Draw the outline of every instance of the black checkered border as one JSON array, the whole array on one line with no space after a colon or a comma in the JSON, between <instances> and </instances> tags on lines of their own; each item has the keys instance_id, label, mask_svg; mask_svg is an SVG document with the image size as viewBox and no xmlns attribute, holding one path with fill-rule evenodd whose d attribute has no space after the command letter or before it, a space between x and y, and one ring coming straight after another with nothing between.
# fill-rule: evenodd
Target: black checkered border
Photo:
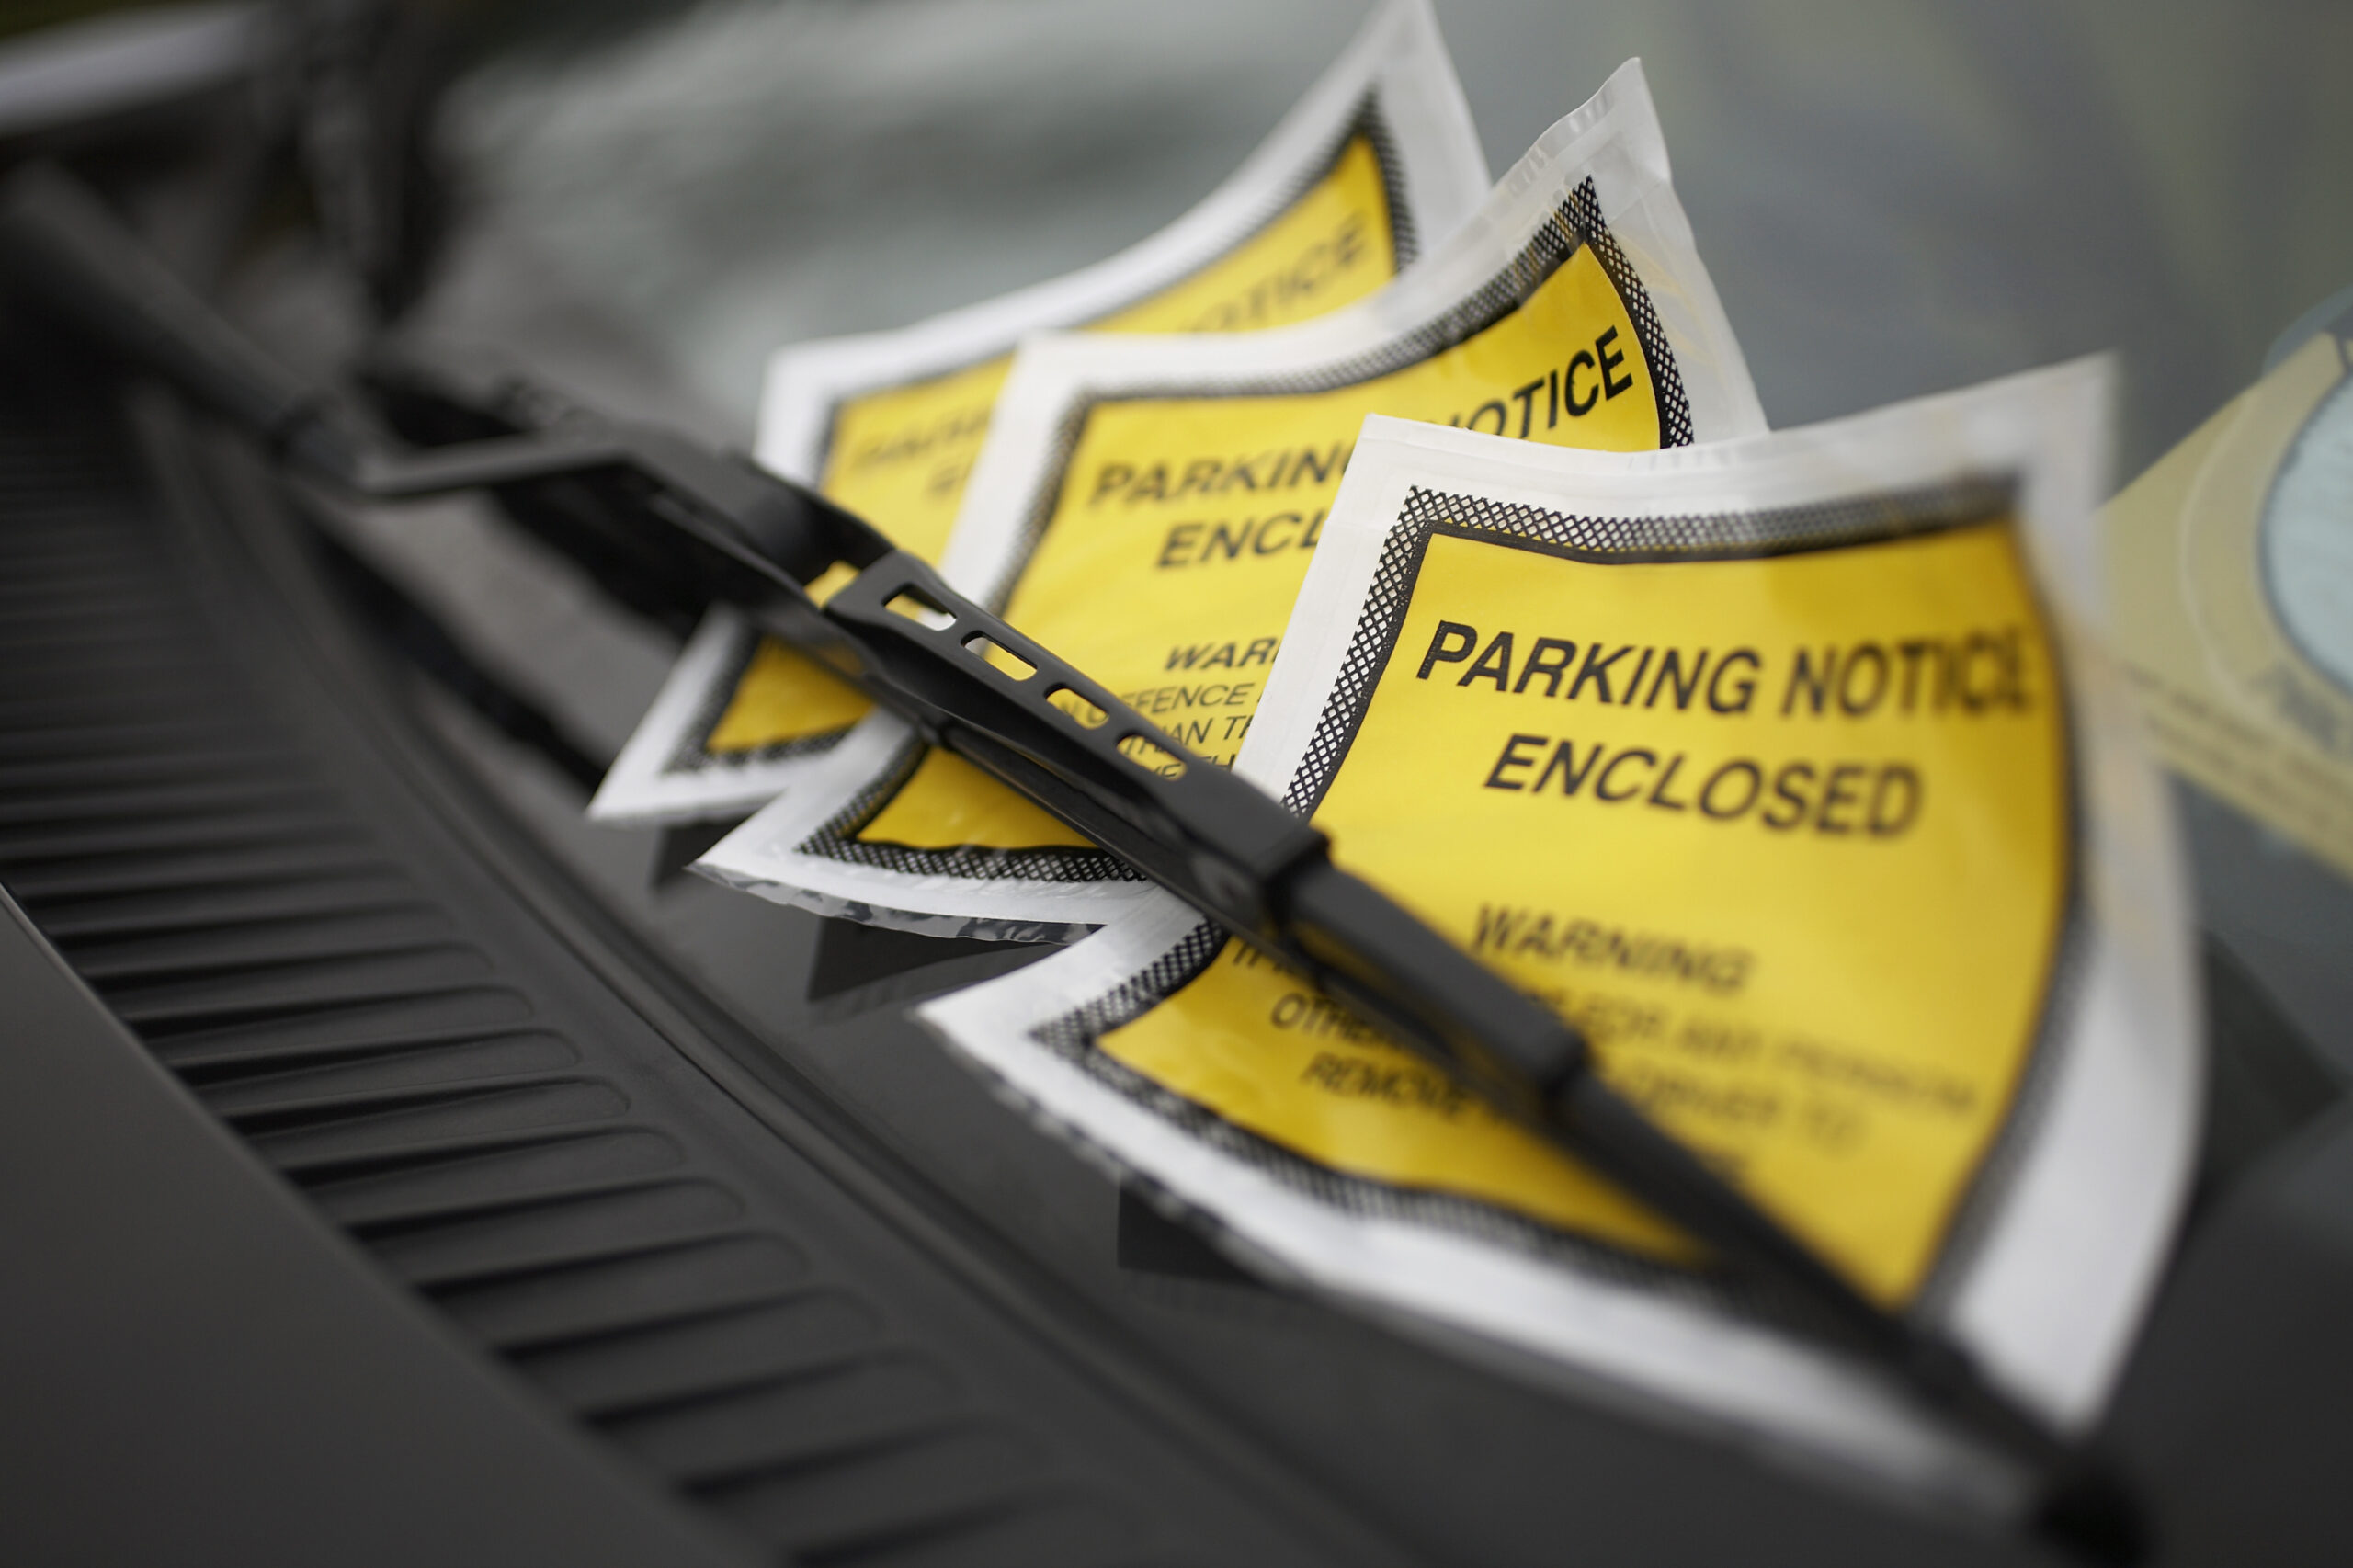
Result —
<instances>
[{"instance_id":1,"label":"black checkered border","mask_svg":"<svg viewBox=\"0 0 2353 1568\"><path fill-rule=\"evenodd\" d=\"M1617 290L1631 322L1653 378L1658 412L1660 448L1692 445L1694 437L1688 394L1653 301L1602 217L1594 181L1586 179L1571 193L1565 205L1574 223Z\"/></svg>"},{"instance_id":2,"label":"black checkered border","mask_svg":"<svg viewBox=\"0 0 2353 1568\"><path fill-rule=\"evenodd\" d=\"M1392 244L1392 273L1401 272L1419 256L1420 237L1406 191L1403 161L1376 93L1368 93L1353 120L1324 165L1324 172L1283 202L1281 210L1335 169L1351 140L1360 136L1372 150L1381 184Z\"/></svg>"}]
</instances>

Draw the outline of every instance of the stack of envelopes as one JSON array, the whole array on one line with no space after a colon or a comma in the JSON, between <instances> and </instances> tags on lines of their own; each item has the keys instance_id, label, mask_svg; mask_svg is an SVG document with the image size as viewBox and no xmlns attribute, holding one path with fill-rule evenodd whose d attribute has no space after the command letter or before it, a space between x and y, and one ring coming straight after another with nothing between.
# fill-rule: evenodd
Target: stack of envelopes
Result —
<instances>
[{"instance_id":1,"label":"stack of envelopes","mask_svg":"<svg viewBox=\"0 0 2353 1568\"><path fill-rule=\"evenodd\" d=\"M2114 1381L2182 1208L2196 1138L2201 1075L2183 883L2163 790L2106 642L2094 514L2106 494L2109 378L2088 361L1772 436L1680 205L1643 71L1630 61L1492 184L1427 0L1394 0L1224 186L1154 237L1087 270L899 331L789 347L770 365L758 456L865 517L1160 726L1176 757L1232 767L1331 835L1335 857L1582 1030L1607 1081L1882 1310L1935 1330L2018 1407L2062 1436L2088 1429ZM1251 1266L1493 1360L1632 1386L1733 1429L1999 1510L2032 1490L2013 1459L1741 1282L1679 1229L1025 799L725 609L711 612L591 807L607 822L739 821L698 869L766 899L915 932L1066 945L1041 962L925 1006L926 1022L1016 1104Z\"/></svg>"}]
</instances>

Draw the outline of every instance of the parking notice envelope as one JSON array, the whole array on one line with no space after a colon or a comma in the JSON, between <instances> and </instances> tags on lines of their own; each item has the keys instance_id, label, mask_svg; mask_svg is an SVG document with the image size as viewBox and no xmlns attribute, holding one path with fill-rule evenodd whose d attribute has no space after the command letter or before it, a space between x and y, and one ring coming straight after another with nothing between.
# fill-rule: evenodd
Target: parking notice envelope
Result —
<instances>
[{"instance_id":1,"label":"parking notice envelope","mask_svg":"<svg viewBox=\"0 0 2353 1568\"><path fill-rule=\"evenodd\" d=\"M2155 1278L2190 1176L2202 1082L2184 884L2159 775L2140 750L2128 689L2100 651L2092 522L2108 423L2105 368L2083 363L1804 431L1635 457L1549 449L1398 420L1369 420L1238 767L1332 835L1336 856L1586 1031L1606 1079L1739 1184L1877 1302L1937 1324L2018 1400L2073 1432L2095 1419ZM927 1006L923 1018L1040 1119L1100 1154L1248 1262L1439 1335L1636 1388L1749 1434L1999 1506L2018 1479L1910 1402L1903 1389L1721 1284L1665 1223L1164 894L1095 937L1005 979Z\"/></svg>"},{"instance_id":2,"label":"parking notice envelope","mask_svg":"<svg viewBox=\"0 0 2353 1568\"><path fill-rule=\"evenodd\" d=\"M2353 310L2289 351L2256 385L2234 401L2109 503L2103 518L2119 641L2161 754L2176 771L2288 836L2343 876L2353 879Z\"/></svg>"},{"instance_id":3,"label":"parking notice envelope","mask_svg":"<svg viewBox=\"0 0 2353 1568\"><path fill-rule=\"evenodd\" d=\"M770 362L756 456L774 472L817 487L926 560L938 561L1019 340L1047 327L1138 333L1244 333L1311 318L1373 292L1472 212L1490 183L1475 131L1427 0L1388 0L1344 54L1227 183L1166 230L1097 267L902 330L792 346ZM591 817L607 822L666 822L741 815L796 785L870 709L859 693L782 644L756 636L735 611L717 608L707 616L590 805Z\"/></svg>"},{"instance_id":4,"label":"parking notice envelope","mask_svg":"<svg viewBox=\"0 0 2353 1568\"><path fill-rule=\"evenodd\" d=\"M1225 764L1240 750L1366 413L1407 415L1538 443L1640 450L1756 433L1764 424L1745 365L1675 197L1666 154L1639 64L1629 61L1589 102L1549 131L1464 226L1401 279L1349 309L1283 330L1224 337L1047 336L1021 352L942 567L950 580L1117 692L1194 751ZM1112 918L1144 891L1125 868L966 763L921 747L897 719L879 713L835 750L824 767L714 847L697 869L752 892L825 912L937 934L1031 939L1063 938Z\"/></svg>"}]
</instances>

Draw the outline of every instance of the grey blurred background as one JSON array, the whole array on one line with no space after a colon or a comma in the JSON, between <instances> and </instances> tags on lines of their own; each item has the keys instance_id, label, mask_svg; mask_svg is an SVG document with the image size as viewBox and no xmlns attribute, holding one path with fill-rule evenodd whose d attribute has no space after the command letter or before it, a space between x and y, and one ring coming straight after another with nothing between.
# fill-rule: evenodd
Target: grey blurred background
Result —
<instances>
[{"instance_id":1,"label":"grey blurred background","mask_svg":"<svg viewBox=\"0 0 2353 1568\"><path fill-rule=\"evenodd\" d=\"M2353 277L2353 6L2074 0L1437 1L1493 167L1499 172L1630 54L1643 56L1666 131L1679 189L1775 426L1800 424L2098 349L2121 351L2128 390L2118 477L2129 477L2256 375L2276 334ZM763 359L786 340L894 325L1086 264L1153 232L1217 184L1340 49L1370 9L1361 0L718 0L696 6L544 6L506 50L455 85L438 131L463 202L456 243L420 325L433 335L495 342L528 364L739 440L749 437Z\"/></svg>"}]
</instances>

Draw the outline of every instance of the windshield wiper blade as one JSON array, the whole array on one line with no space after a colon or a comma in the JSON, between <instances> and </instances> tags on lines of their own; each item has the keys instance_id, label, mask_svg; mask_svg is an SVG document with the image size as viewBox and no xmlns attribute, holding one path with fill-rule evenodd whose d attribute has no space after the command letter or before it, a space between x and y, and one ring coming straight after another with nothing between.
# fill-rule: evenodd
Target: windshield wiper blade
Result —
<instances>
[{"instance_id":1,"label":"windshield wiper blade","mask_svg":"<svg viewBox=\"0 0 2353 1568\"><path fill-rule=\"evenodd\" d=\"M1368 883L1333 865L1325 835L1256 787L1197 756L1086 675L948 585L930 566L822 495L667 431L570 413L540 428L414 450L370 440L339 419L335 395L280 369L165 270L71 177L40 165L17 172L0 194L0 265L21 288L266 444L289 466L359 496L394 501L474 488L513 489L563 477L598 476L617 487L645 558L710 598L739 604L763 630L808 653L910 722L925 740L969 759L1445 1069L1504 1114L1553 1142L1698 1238L1722 1262L1803 1302L1835 1338L1893 1371L1925 1401L2032 1466L2077 1537L2119 1534L2125 1515L2072 1443L1988 1381L1950 1338L1870 1300L1804 1243L1601 1081L1583 1035ZM806 585L843 563L858 574L820 607ZM986 657L993 647L1029 668L1015 676Z\"/></svg>"}]
</instances>

